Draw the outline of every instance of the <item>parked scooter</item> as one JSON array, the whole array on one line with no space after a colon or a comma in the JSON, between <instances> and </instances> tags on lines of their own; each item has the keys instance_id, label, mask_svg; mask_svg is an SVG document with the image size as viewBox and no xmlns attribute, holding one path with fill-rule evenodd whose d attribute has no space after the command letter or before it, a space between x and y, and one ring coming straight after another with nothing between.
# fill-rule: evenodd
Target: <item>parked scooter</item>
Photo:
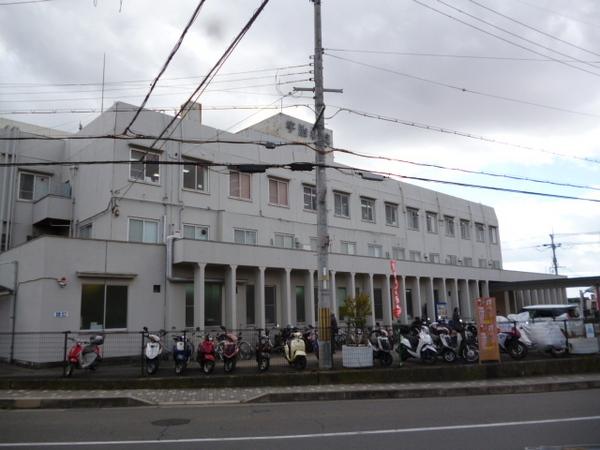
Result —
<instances>
[{"instance_id":1,"label":"parked scooter","mask_svg":"<svg viewBox=\"0 0 600 450\"><path fill-rule=\"evenodd\" d=\"M184 334L182 335L177 335L173 337L174 342L173 349L173 357L175 365L175 373L178 375L182 374L186 368L191 358L193 351L192 343L188 337Z\"/></svg>"},{"instance_id":2,"label":"parked scooter","mask_svg":"<svg viewBox=\"0 0 600 450\"><path fill-rule=\"evenodd\" d=\"M284 335L286 337L286 341L283 347L283 353L286 360L291 365L297 370L304 370L307 364L306 347L301 332L296 328L289 326L287 326Z\"/></svg>"},{"instance_id":3,"label":"parked scooter","mask_svg":"<svg viewBox=\"0 0 600 450\"><path fill-rule=\"evenodd\" d=\"M224 339L222 342L222 357L224 364L224 369L226 373L230 373L235 369L238 356L240 351L238 343L238 336L232 333L228 333L225 327L221 325L221 329L224 334Z\"/></svg>"},{"instance_id":4,"label":"parked scooter","mask_svg":"<svg viewBox=\"0 0 600 450\"><path fill-rule=\"evenodd\" d=\"M67 365L65 369L65 376L70 377L76 368L94 370L97 368L97 364L102 360L102 350L100 346L103 345L104 337L99 335L91 337L89 341L71 338L68 339L76 343L68 350Z\"/></svg>"},{"instance_id":5,"label":"parked scooter","mask_svg":"<svg viewBox=\"0 0 600 450\"><path fill-rule=\"evenodd\" d=\"M262 329L258 329L258 338L255 350L257 364L259 372L265 372L270 366L270 359L271 355L272 347L269 337L269 331Z\"/></svg>"},{"instance_id":6,"label":"parked scooter","mask_svg":"<svg viewBox=\"0 0 600 450\"><path fill-rule=\"evenodd\" d=\"M415 320L410 327L401 326L400 333L400 339L396 350L399 354L401 362L410 358L414 358L430 365L435 362L437 353L430 334L426 325L419 320Z\"/></svg>"},{"instance_id":7,"label":"parked scooter","mask_svg":"<svg viewBox=\"0 0 600 450\"><path fill-rule=\"evenodd\" d=\"M521 334L514 322L510 328L511 329L504 328L498 330L498 342L501 353L502 352L508 353L510 357L516 360L524 359L528 352L527 346L520 340Z\"/></svg>"},{"instance_id":8,"label":"parked scooter","mask_svg":"<svg viewBox=\"0 0 600 450\"><path fill-rule=\"evenodd\" d=\"M197 360L202 370L205 374L209 374L213 372L217 356L216 356L214 340L211 334L206 334L204 339L199 343L197 351Z\"/></svg>"},{"instance_id":9,"label":"parked scooter","mask_svg":"<svg viewBox=\"0 0 600 450\"><path fill-rule=\"evenodd\" d=\"M146 372L148 375L152 375L156 373L159 367L160 357L164 350L164 345L161 338L166 333L162 329L159 334L150 334L147 327L143 327L143 335L146 339L146 343L144 347L144 352Z\"/></svg>"},{"instance_id":10,"label":"parked scooter","mask_svg":"<svg viewBox=\"0 0 600 450\"><path fill-rule=\"evenodd\" d=\"M369 338L370 345L372 346L374 359L379 359L382 366L387 367L391 365L393 361L393 357L391 351L392 349L388 333L385 329L381 328L379 323L376 323L376 327L371 330Z\"/></svg>"},{"instance_id":11,"label":"parked scooter","mask_svg":"<svg viewBox=\"0 0 600 450\"><path fill-rule=\"evenodd\" d=\"M307 353L314 353L317 359L319 358L319 351L317 331L313 325L308 325L303 332L303 337L305 344L305 346Z\"/></svg>"}]
</instances>

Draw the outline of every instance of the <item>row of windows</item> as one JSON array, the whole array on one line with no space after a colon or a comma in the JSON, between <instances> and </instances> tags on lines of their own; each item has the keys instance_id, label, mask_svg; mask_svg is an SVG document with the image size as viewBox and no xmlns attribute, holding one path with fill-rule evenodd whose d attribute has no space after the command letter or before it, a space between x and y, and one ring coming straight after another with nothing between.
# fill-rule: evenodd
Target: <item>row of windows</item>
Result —
<instances>
[{"instance_id":1,"label":"row of windows","mask_svg":"<svg viewBox=\"0 0 600 450\"><path fill-rule=\"evenodd\" d=\"M158 158L158 154L131 149L131 156L132 161L130 175L132 179L142 180L153 183L158 183L160 178L160 167L156 162ZM194 164L194 160L188 158L189 164L183 164L183 188L204 192L208 192L208 168ZM252 200L251 183L251 174L234 171L229 172L229 196L236 199L247 200ZM269 204L277 206L289 207L289 180L273 177L268 177L269 199ZM350 218L350 193L334 191L334 215L343 218ZM376 199L360 196L361 219L366 222L376 223ZM315 186L303 184L303 210L317 211L317 195ZM389 226L399 226L399 205L391 202L384 202L385 212L385 223ZM406 207L408 229L418 231L420 227L419 208ZM438 235L438 216L437 212L425 211L426 232ZM455 217L445 215L441 221L444 225L446 237L455 237ZM471 240L471 221L464 219L459 219L461 239ZM486 226L482 223L475 222L475 237L478 242L486 242ZM498 244L498 237L497 226L488 226L488 241L493 244Z\"/></svg>"}]
</instances>

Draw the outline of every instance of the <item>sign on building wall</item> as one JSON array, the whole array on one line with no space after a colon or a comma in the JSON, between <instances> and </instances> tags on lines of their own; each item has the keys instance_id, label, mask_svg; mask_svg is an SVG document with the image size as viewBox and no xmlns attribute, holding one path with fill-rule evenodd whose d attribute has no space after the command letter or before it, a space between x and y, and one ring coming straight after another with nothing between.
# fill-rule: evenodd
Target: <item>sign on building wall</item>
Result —
<instances>
[{"instance_id":1,"label":"sign on building wall","mask_svg":"<svg viewBox=\"0 0 600 450\"><path fill-rule=\"evenodd\" d=\"M478 330L479 352L479 358L480 362L487 361L500 361L500 356L498 342L496 316L496 299L492 297L486 297L476 299L476 314Z\"/></svg>"},{"instance_id":2,"label":"sign on building wall","mask_svg":"<svg viewBox=\"0 0 600 450\"><path fill-rule=\"evenodd\" d=\"M68 311L56 311L53 313L53 317L58 318L67 318L69 315Z\"/></svg>"}]
</instances>

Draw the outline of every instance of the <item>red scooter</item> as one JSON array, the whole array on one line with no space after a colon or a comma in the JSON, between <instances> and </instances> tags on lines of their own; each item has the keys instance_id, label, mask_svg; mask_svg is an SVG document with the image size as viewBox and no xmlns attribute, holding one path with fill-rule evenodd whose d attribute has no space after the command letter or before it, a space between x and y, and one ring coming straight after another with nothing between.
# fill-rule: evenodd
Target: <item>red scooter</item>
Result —
<instances>
[{"instance_id":1,"label":"red scooter","mask_svg":"<svg viewBox=\"0 0 600 450\"><path fill-rule=\"evenodd\" d=\"M224 369L226 373L231 373L235 368L237 359L239 353L238 338L234 333L227 332L225 327L221 326L221 328L225 334L225 338L223 342L223 351L222 355L224 363Z\"/></svg>"},{"instance_id":2,"label":"red scooter","mask_svg":"<svg viewBox=\"0 0 600 450\"><path fill-rule=\"evenodd\" d=\"M65 371L65 376L69 377L72 375L74 368L83 369L95 370L98 364L102 359L102 350L100 346L103 344L104 336L98 335L90 338L89 342L80 339L68 338L76 343L69 350L67 358L67 365Z\"/></svg>"},{"instance_id":3,"label":"red scooter","mask_svg":"<svg viewBox=\"0 0 600 450\"><path fill-rule=\"evenodd\" d=\"M213 372L215 366L216 356L215 347L213 337L209 334L207 334L204 339L199 343L197 351L197 360L201 368L205 374L209 374Z\"/></svg>"}]
</instances>

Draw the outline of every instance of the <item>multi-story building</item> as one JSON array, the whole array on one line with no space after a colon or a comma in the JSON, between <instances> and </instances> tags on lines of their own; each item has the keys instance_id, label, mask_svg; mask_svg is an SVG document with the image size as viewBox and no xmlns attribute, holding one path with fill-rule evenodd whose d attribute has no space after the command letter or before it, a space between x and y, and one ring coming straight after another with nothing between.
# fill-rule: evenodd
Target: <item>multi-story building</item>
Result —
<instances>
[{"instance_id":1,"label":"multi-story building","mask_svg":"<svg viewBox=\"0 0 600 450\"><path fill-rule=\"evenodd\" d=\"M233 328L274 324L315 324L317 261L315 170L290 170L290 163L314 162L309 123L281 114L233 134L205 126L192 113L166 134L173 139L156 145L145 136L157 136L172 118L159 112L143 111L131 129L139 139L117 139L106 137L122 133L136 108L119 102L68 139L49 139L47 131L12 123L0 130L0 152L1 163L12 163L0 168L2 243L0 258L0 330L37 331L162 328L205 327L222 324ZM372 301L371 322L391 323L393 279L389 260L396 260L403 322L415 316L438 314L458 307L464 317L472 317L474 298L491 295L489 283L553 278L549 275L503 270L498 221L493 208L342 165L327 169L329 221L330 277L335 312L346 298L365 291ZM527 302L553 302L565 300L564 289L528 293ZM525 300L498 293L498 307L503 313L518 308ZM332 154L328 155L328 165L335 165ZM299 163L292 169L307 169ZM330 145L334 135L327 131Z\"/></svg>"}]
</instances>

